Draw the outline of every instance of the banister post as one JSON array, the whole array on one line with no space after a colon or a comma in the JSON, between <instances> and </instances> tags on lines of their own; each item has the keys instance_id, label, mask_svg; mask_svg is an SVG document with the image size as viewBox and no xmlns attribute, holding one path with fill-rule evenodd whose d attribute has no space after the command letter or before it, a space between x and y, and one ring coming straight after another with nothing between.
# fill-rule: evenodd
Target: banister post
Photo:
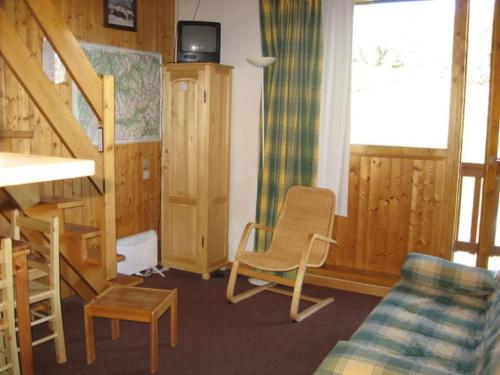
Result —
<instances>
[{"instance_id":1,"label":"banister post","mask_svg":"<svg viewBox=\"0 0 500 375\"><path fill-rule=\"evenodd\" d=\"M104 163L103 167L104 175L104 208L103 235L101 238L102 259L106 267L106 272L107 280L116 276L116 217L115 194L115 130L114 107L114 77L109 75L102 76L103 102L103 118L102 122L103 132L103 157Z\"/></svg>"}]
</instances>

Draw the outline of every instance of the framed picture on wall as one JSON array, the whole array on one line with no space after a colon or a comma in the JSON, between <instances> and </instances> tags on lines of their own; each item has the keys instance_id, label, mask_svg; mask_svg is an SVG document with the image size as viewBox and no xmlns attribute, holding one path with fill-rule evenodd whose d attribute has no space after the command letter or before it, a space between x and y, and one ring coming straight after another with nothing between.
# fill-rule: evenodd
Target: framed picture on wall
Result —
<instances>
[{"instance_id":1,"label":"framed picture on wall","mask_svg":"<svg viewBox=\"0 0 500 375\"><path fill-rule=\"evenodd\" d=\"M136 31L137 25L137 17L136 0L104 0L104 26L106 27L122 29L132 31Z\"/></svg>"}]
</instances>

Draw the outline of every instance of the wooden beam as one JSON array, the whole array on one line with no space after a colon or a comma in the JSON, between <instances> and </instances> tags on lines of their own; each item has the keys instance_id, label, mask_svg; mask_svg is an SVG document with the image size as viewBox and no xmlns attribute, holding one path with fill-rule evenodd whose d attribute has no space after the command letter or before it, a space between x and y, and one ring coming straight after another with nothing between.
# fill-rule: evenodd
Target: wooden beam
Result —
<instances>
[{"instance_id":1,"label":"wooden beam","mask_svg":"<svg viewBox=\"0 0 500 375\"><path fill-rule=\"evenodd\" d=\"M495 244L496 222L498 207L498 202L497 159L499 136L500 114L500 4L500 0L495 0L491 57L489 107L485 159L485 169L481 207L481 212L479 236L479 249L476 266L487 268L490 254Z\"/></svg>"},{"instance_id":2,"label":"wooden beam","mask_svg":"<svg viewBox=\"0 0 500 375\"><path fill-rule=\"evenodd\" d=\"M445 149L422 148L418 147L409 147L387 146L361 145L354 144L350 144L350 154L357 155L389 158L394 157L411 159L426 160L441 160L447 158L447 150Z\"/></svg>"},{"instance_id":3,"label":"wooden beam","mask_svg":"<svg viewBox=\"0 0 500 375\"><path fill-rule=\"evenodd\" d=\"M442 222L443 234L441 240L439 256L451 260L455 235L457 230L459 199L460 194L459 177L462 145L466 75L469 8L469 0L456 0L453 48L449 123L446 167Z\"/></svg>"},{"instance_id":4,"label":"wooden beam","mask_svg":"<svg viewBox=\"0 0 500 375\"><path fill-rule=\"evenodd\" d=\"M0 53L26 91L33 100L37 107L51 125L73 156L77 158L95 160L95 175L90 178L98 190L103 194L103 158L91 142L76 120L68 107L44 73L16 30L15 26L2 8L0 6Z\"/></svg>"},{"instance_id":5,"label":"wooden beam","mask_svg":"<svg viewBox=\"0 0 500 375\"><path fill-rule=\"evenodd\" d=\"M70 74L99 120L102 120L102 99L101 80L95 71L58 9L52 0L25 0L35 19Z\"/></svg>"},{"instance_id":6,"label":"wooden beam","mask_svg":"<svg viewBox=\"0 0 500 375\"><path fill-rule=\"evenodd\" d=\"M38 182L33 184L25 184L13 186L5 187L5 191L9 196L16 204L20 208L24 211L35 205L39 203L40 199L40 188Z\"/></svg>"}]
</instances>

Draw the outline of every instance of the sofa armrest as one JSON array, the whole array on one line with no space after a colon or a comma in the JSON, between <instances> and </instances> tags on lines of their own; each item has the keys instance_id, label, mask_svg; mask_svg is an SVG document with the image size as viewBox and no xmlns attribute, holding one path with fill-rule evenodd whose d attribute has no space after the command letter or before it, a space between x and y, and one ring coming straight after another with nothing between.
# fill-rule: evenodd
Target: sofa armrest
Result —
<instances>
[{"instance_id":1,"label":"sofa armrest","mask_svg":"<svg viewBox=\"0 0 500 375\"><path fill-rule=\"evenodd\" d=\"M459 293L480 296L490 295L493 291L495 286L495 278L494 273L485 269L457 264L441 258L417 253L409 253L401 269L401 273L403 278L442 289L455 291Z\"/></svg>"},{"instance_id":2,"label":"sofa armrest","mask_svg":"<svg viewBox=\"0 0 500 375\"><path fill-rule=\"evenodd\" d=\"M314 375L387 375L413 375L417 374L434 375L451 375L455 372L450 372L443 368L424 363L417 357L407 357L382 351L353 342L343 341L339 341L335 347L328 354L315 372Z\"/></svg>"}]
</instances>

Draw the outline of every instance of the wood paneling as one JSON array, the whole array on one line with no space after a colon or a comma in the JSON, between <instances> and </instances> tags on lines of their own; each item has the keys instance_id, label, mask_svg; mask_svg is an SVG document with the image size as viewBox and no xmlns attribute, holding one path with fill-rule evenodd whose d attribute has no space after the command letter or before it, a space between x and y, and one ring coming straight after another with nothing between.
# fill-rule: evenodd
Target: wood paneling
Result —
<instances>
[{"instance_id":1,"label":"wood paneling","mask_svg":"<svg viewBox=\"0 0 500 375\"><path fill-rule=\"evenodd\" d=\"M117 234L118 238L151 229L156 230L159 234L160 208L160 153L161 145L159 141L149 143L142 143L117 145L115 150L116 180L116 204ZM143 170L149 172L149 178L143 179ZM145 159L149 163L149 167L144 167Z\"/></svg>"},{"instance_id":2,"label":"wood paneling","mask_svg":"<svg viewBox=\"0 0 500 375\"><path fill-rule=\"evenodd\" d=\"M337 217L333 236L339 243L333 246L324 268L345 272L350 269L352 275L363 275L364 279L359 282L367 282L371 275L382 280L385 274L387 280L397 280L392 276L399 275L401 265L408 252L417 251L444 257L443 250L440 246L445 182L444 177L446 165L446 150L432 149L420 149L374 146L365 146L353 145L351 150L348 217Z\"/></svg>"},{"instance_id":3,"label":"wood paneling","mask_svg":"<svg viewBox=\"0 0 500 375\"><path fill-rule=\"evenodd\" d=\"M103 27L103 0L53 0L78 40L120 47L161 53L163 62L174 61L174 0L137 0L137 33ZM157 142L120 145L116 148L116 200L117 236L120 237L150 229L159 230L160 186L159 182L160 166L160 146ZM33 139L0 139L0 150L60 156L69 156L70 153L31 101L13 74L0 57L0 130L18 130L33 131ZM81 197L84 202L83 207L71 208L66 211L68 221L91 226L101 226L98 213L103 210L103 197L99 195L90 181L84 177L79 179L42 183L41 188L43 194L70 197ZM42 33L23 0L2 0L0 5L15 24L33 56L40 64L43 41ZM71 83L70 80L55 86L67 106L71 106ZM138 160L146 156L150 161L149 171L150 175L149 180L142 180L143 164Z\"/></svg>"}]
</instances>

